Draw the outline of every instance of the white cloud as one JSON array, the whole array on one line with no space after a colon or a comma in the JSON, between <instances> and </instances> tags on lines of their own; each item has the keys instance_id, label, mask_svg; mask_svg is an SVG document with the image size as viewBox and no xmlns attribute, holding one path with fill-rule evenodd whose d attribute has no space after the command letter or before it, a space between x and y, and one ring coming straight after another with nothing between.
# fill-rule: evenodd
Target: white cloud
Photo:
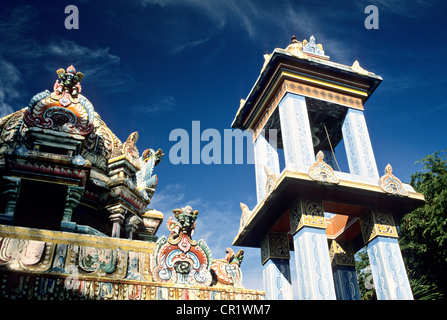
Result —
<instances>
[{"instance_id":1,"label":"white cloud","mask_svg":"<svg viewBox=\"0 0 447 320\"><path fill-rule=\"evenodd\" d=\"M225 28L236 28L241 35L245 34L252 41L261 43L270 50L274 49L271 45L278 45L277 39L289 39L295 34L298 39L302 40L314 35L323 45L328 54L336 60L342 58L347 61L351 59L349 48L344 41L332 39L334 32L344 34L347 30L333 30L341 23L333 23L344 19L343 27L346 25L346 15L339 15L343 8L338 4L328 4L329 9L312 11L304 4L293 1L266 2L229 0L221 1L191 0L133 0L138 4L145 7L152 6L166 7L173 11L185 8L194 9L195 14L202 15L208 19L209 25L205 32L203 28L195 30L194 23L188 23L187 34L180 33L173 36L171 32L167 46L168 50L171 54L179 54L184 51L203 45L219 35ZM363 11L359 8L358 15L363 15ZM185 16L186 21L194 18ZM166 24L167 28L171 28L172 24ZM284 48L289 44L285 42L282 47ZM175 40L171 41L174 36Z\"/></svg>"},{"instance_id":2,"label":"white cloud","mask_svg":"<svg viewBox=\"0 0 447 320\"><path fill-rule=\"evenodd\" d=\"M26 72L28 76L36 70L35 65L40 64L46 71L55 72L59 68L73 65L87 76L83 82L91 82L101 88L113 93L125 91L132 87L136 81L127 72L123 70L120 57L110 52L110 48L90 47L81 45L74 41L68 40L62 37L51 37L43 42L39 42L33 36L33 32L40 24L40 16L37 9L29 5L27 6L18 6L8 11L0 13L0 28L1 68L0 109L3 114L11 112L10 98L18 93L19 75ZM35 93L21 92L26 95L31 95ZM48 90L53 83L48 83ZM60 65L62 60L66 65ZM12 105L12 109L18 107Z\"/></svg>"},{"instance_id":3,"label":"white cloud","mask_svg":"<svg viewBox=\"0 0 447 320\"><path fill-rule=\"evenodd\" d=\"M157 210L162 211L166 215L174 209L178 207L175 206L181 205L181 203L185 197L186 188L182 185L178 184L168 184L163 190L156 189L155 193L151 201L150 207Z\"/></svg>"},{"instance_id":4,"label":"white cloud","mask_svg":"<svg viewBox=\"0 0 447 320\"><path fill-rule=\"evenodd\" d=\"M42 45L41 54L45 58L44 67L49 71L54 71L61 67L65 68L73 64L77 70L81 71L86 75L84 82L88 81L102 88L114 93L125 91L131 88L136 82L129 73L122 70L120 57L110 52L110 48L92 48L81 45L73 41L62 38L53 38L46 44ZM66 62L67 66L56 66L54 61L59 61L62 59Z\"/></svg>"},{"instance_id":5,"label":"white cloud","mask_svg":"<svg viewBox=\"0 0 447 320\"><path fill-rule=\"evenodd\" d=\"M429 0L414 0L410 1L406 0L361 0L358 4L363 6L363 8L369 5L376 5L379 10L379 14L382 11L397 15L402 15L410 18L415 17L419 17L423 16L422 11L434 5L437 1Z\"/></svg>"},{"instance_id":6,"label":"white cloud","mask_svg":"<svg viewBox=\"0 0 447 320\"><path fill-rule=\"evenodd\" d=\"M171 95L159 94L151 97L147 105L139 106L134 109L140 113L149 113L153 115L156 114L168 112L174 110L177 105L177 101L175 97Z\"/></svg>"},{"instance_id":7,"label":"white cloud","mask_svg":"<svg viewBox=\"0 0 447 320\"><path fill-rule=\"evenodd\" d=\"M20 82L21 78L21 74L19 70L11 63L2 57L0 55L0 117L4 117L20 107L15 105L15 100L19 95L18 86Z\"/></svg>"}]
</instances>

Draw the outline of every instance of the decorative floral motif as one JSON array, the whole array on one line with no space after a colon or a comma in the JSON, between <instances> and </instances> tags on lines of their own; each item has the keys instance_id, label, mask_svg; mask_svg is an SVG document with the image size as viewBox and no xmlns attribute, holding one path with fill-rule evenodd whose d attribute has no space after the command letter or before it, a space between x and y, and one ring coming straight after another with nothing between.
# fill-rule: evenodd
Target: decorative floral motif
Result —
<instances>
[{"instance_id":1,"label":"decorative floral motif","mask_svg":"<svg viewBox=\"0 0 447 320\"><path fill-rule=\"evenodd\" d=\"M360 223L364 242L367 243L374 239L375 237L380 236L392 237L396 238L398 237L397 232L392 215L387 213L378 212L373 210L371 210L366 213L360 218Z\"/></svg>"},{"instance_id":2,"label":"decorative floral motif","mask_svg":"<svg viewBox=\"0 0 447 320\"><path fill-rule=\"evenodd\" d=\"M298 199L289 209L290 220L292 233L296 233L300 229L305 226L308 226L320 228L326 228L326 223L324 218L324 214L323 207L321 201L316 200L302 199Z\"/></svg>"},{"instance_id":3,"label":"decorative floral motif","mask_svg":"<svg viewBox=\"0 0 447 320\"><path fill-rule=\"evenodd\" d=\"M311 179L322 182L325 182L337 184L339 183L339 179L336 177L334 172L332 168L328 164L323 161L324 157L323 151L319 151L317 154L317 161L310 166L308 173Z\"/></svg>"},{"instance_id":4,"label":"decorative floral motif","mask_svg":"<svg viewBox=\"0 0 447 320\"><path fill-rule=\"evenodd\" d=\"M81 247L79 254L79 265L81 269L87 272L94 272L100 270L106 273L112 273L116 270L117 256L115 250L105 249L101 249L93 247Z\"/></svg>"},{"instance_id":5,"label":"decorative floral motif","mask_svg":"<svg viewBox=\"0 0 447 320\"><path fill-rule=\"evenodd\" d=\"M55 245L51 243L47 243L40 241L36 241L20 239L6 238L0 238L0 266L8 265L11 269L15 269L29 271L46 271L50 268L55 249Z\"/></svg>"},{"instance_id":6,"label":"decorative floral motif","mask_svg":"<svg viewBox=\"0 0 447 320\"><path fill-rule=\"evenodd\" d=\"M272 258L281 259L290 259L290 253L289 242L287 233L277 232L269 232L265 237L261 243L261 263L264 264L269 259L274 259Z\"/></svg>"},{"instance_id":7,"label":"decorative floral motif","mask_svg":"<svg viewBox=\"0 0 447 320\"><path fill-rule=\"evenodd\" d=\"M380 178L380 187L386 192L392 194L403 196L408 196L408 191L404 189L404 188L400 180L392 174L392 168L390 164L388 164L385 169L385 175Z\"/></svg>"}]
</instances>

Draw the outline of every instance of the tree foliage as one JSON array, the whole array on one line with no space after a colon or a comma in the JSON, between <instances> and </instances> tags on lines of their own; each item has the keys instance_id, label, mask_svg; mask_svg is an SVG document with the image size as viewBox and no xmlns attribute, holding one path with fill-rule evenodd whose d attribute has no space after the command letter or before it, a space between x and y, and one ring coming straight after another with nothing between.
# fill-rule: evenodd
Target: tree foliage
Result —
<instances>
[{"instance_id":1,"label":"tree foliage","mask_svg":"<svg viewBox=\"0 0 447 320\"><path fill-rule=\"evenodd\" d=\"M426 199L426 204L403 217L399 226L400 245L407 269L415 271L412 277L427 288L431 286L432 289L436 287L447 297L447 179L447 159L446 151L438 151L431 155L428 155L418 162L423 164L423 169L419 172L414 173L411 177L411 184L416 191L422 193Z\"/></svg>"},{"instance_id":2,"label":"tree foliage","mask_svg":"<svg viewBox=\"0 0 447 320\"><path fill-rule=\"evenodd\" d=\"M360 295L362 300L377 300L375 289L374 291L374 286L368 254L365 247L356 253L356 271L358 280Z\"/></svg>"}]
</instances>

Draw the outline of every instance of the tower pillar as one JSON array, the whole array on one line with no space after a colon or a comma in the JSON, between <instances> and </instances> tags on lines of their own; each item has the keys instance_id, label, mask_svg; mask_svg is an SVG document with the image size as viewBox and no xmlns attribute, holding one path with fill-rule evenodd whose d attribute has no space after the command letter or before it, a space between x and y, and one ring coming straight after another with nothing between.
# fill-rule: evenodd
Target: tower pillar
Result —
<instances>
[{"instance_id":1,"label":"tower pillar","mask_svg":"<svg viewBox=\"0 0 447 320\"><path fill-rule=\"evenodd\" d=\"M302 199L298 199L289 209L291 229L293 236L293 242L295 250L295 258L297 274L298 295L298 299L303 300L335 300L336 298L333 276L332 277L331 266L326 234L326 226L322 202L318 200Z\"/></svg>"},{"instance_id":2,"label":"tower pillar","mask_svg":"<svg viewBox=\"0 0 447 320\"><path fill-rule=\"evenodd\" d=\"M284 151L285 164L287 169L294 171L300 171L305 172L310 165L314 162L315 158L314 148L313 148L311 131L308 113L305 97L296 94L286 93L278 106L280 119L282 140Z\"/></svg>"},{"instance_id":3,"label":"tower pillar","mask_svg":"<svg viewBox=\"0 0 447 320\"><path fill-rule=\"evenodd\" d=\"M361 217L360 222L363 239L367 246L367 251L370 262L374 284L378 300L413 300L413 296L400 249L397 238L397 232L392 215L388 213L384 213L370 210Z\"/></svg>"},{"instance_id":4,"label":"tower pillar","mask_svg":"<svg viewBox=\"0 0 447 320\"><path fill-rule=\"evenodd\" d=\"M269 170L279 178L280 171L279 160L277 150L277 145L276 130L272 129L268 129L268 140L266 137L266 132L264 129L259 135L254 143L255 155L256 185L257 199L258 203L263 200L267 193L266 186L268 175L267 173Z\"/></svg>"},{"instance_id":5,"label":"tower pillar","mask_svg":"<svg viewBox=\"0 0 447 320\"><path fill-rule=\"evenodd\" d=\"M342 126L342 132L345 146L349 169L351 174L362 176L373 181L377 181L379 177L378 171L371 143L363 111L350 108L349 107Z\"/></svg>"},{"instance_id":6,"label":"tower pillar","mask_svg":"<svg viewBox=\"0 0 447 320\"><path fill-rule=\"evenodd\" d=\"M263 281L265 294L265 298L269 300L289 300L293 299L293 294L291 281L290 266L289 262L290 258L288 234L280 232L269 232L264 238L261 243L261 260L263 267Z\"/></svg>"},{"instance_id":7,"label":"tower pillar","mask_svg":"<svg viewBox=\"0 0 447 320\"><path fill-rule=\"evenodd\" d=\"M330 249L330 254L336 294L338 300L361 300L360 292L356 273L354 251L353 246L351 241L333 240L332 239Z\"/></svg>"}]
</instances>

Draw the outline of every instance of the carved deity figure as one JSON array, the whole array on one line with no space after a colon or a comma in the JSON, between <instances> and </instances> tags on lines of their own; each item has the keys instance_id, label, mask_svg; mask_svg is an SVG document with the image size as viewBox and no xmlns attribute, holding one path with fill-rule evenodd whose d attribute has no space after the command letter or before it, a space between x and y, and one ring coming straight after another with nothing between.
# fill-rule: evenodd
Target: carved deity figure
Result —
<instances>
[{"instance_id":1,"label":"carved deity figure","mask_svg":"<svg viewBox=\"0 0 447 320\"><path fill-rule=\"evenodd\" d=\"M60 100L61 105L66 106L72 103L78 103L77 99L82 89L80 83L85 74L80 72L76 72L76 70L71 64L65 71L62 67L55 72L59 75L58 76L61 81L57 80L56 81L53 88L52 98L56 100Z\"/></svg>"},{"instance_id":2,"label":"carved deity figure","mask_svg":"<svg viewBox=\"0 0 447 320\"><path fill-rule=\"evenodd\" d=\"M242 272L240 268L244 255L244 251L241 249L235 254L232 248L228 247L226 250L226 255L224 259L216 259L212 262L211 267L211 272L213 276L213 285L220 286L228 286L238 288L245 288L242 284Z\"/></svg>"},{"instance_id":3,"label":"carved deity figure","mask_svg":"<svg viewBox=\"0 0 447 320\"><path fill-rule=\"evenodd\" d=\"M191 238L194 232L196 225L196 220L199 212L196 210L193 211L192 207L189 205L181 209L174 209L173 212L177 221L176 223L171 216L168 220L168 228L170 232L169 239L168 241L172 244L176 244L182 240L183 235L190 243L193 242Z\"/></svg>"}]
</instances>

